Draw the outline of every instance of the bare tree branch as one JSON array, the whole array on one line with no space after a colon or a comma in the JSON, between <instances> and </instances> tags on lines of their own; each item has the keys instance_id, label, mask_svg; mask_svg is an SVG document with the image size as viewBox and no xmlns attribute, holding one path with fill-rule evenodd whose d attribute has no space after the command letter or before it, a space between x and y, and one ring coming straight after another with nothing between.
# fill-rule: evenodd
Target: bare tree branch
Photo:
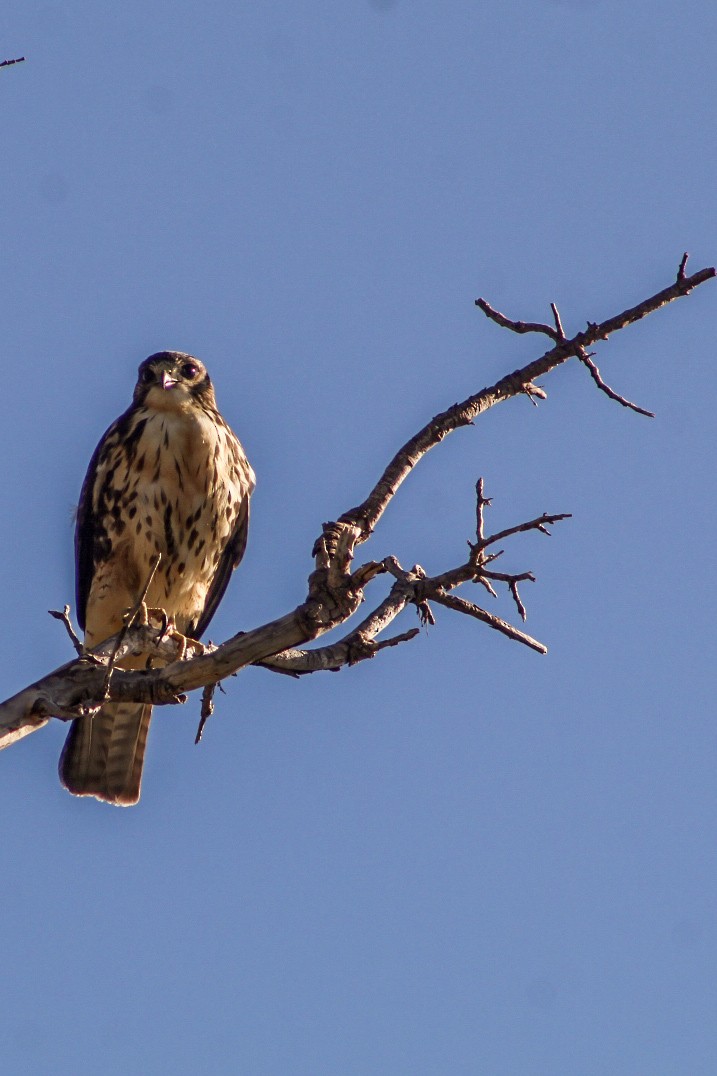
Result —
<instances>
[{"instance_id":1,"label":"bare tree branch","mask_svg":"<svg viewBox=\"0 0 717 1076\"><path fill-rule=\"evenodd\" d=\"M509 318L494 308L484 298L477 298L475 303L485 314L488 318L501 327L506 328L518 334L539 333L545 334L556 341L560 338L555 328L543 323L518 321Z\"/></svg>"},{"instance_id":2,"label":"bare tree branch","mask_svg":"<svg viewBox=\"0 0 717 1076\"><path fill-rule=\"evenodd\" d=\"M369 537L397 490L419 460L448 434L461 427L472 424L479 415L497 404L527 391L534 381L577 355L580 348L586 349L681 297L715 276L716 269L708 267L689 277L679 272L674 283L638 304L599 323L588 322L587 328L570 339L560 341L544 355L501 379L495 384L438 414L398 451L369 495L362 503L342 515L336 523L325 524L323 536L330 551L344 525L357 529L356 544ZM557 331L549 326L519 322L511 323L501 314L507 326L515 331L545 333L555 339ZM475 303L486 312L487 303L480 298Z\"/></svg>"},{"instance_id":3,"label":"bare tree branch","mask_svg":"<svg viewBox=\"0 0 717 1076\"><path fill-rule=\"evenodd\" d=\"M481 476L476 483L476 536L478 544L482 545L484 538L484 509L492 504L491 499L484 496L484 480Z\"/></svg>"},{"instance_id":4,"label":"bare tree branch","mask_svg":"<svg viewBox=\"0 0 717 1076\"><path fill-rule=\"evenodd\" d=\"M454 595L435 593L432 597L437 603L480 620L489 626L511 638L524 644L542 654L547 654L547 647L543 644L517 629L502 619L474 604Z\"/></svg>"},{"instance_id":5,"label":"bare tree branch","mask_svg":"<svg viewBox=\"0 0 717 1076\"><path fill-rule=\"evenodd\" d=\"M548 526L567 518L569 514L546 514L486 536L484 511L491 501L485 497L482 478L476 486L476 542L470 542L467 561L432 577L417 565L407 573L393 556L352 569L356 547L367 540L406 477L423 456L456 429L469 425L489 407L521 394L545 399L544 390L534 382L573 357L585 363L588 348L689 292L716 275L714 268L706 268L688 277L684 255L673 284L638 304L567 338L556 305L551 303L554 326L510 320L481 299L475 302L494 323L515 332L548 335L555 343L545 354L434 417L396 453L365 500L332 522L326 523L314 546L315 570L309 575L307 600L286 615L199 653L167 630L167 623L134 623L104 643L35 682L0 705L0 748L9 744L46 723L53 716L66 720L97 711L107 689L109 699L166 705L184 702L187 692L204 687L200 732L212 709L213 686L250 664L291 675L335 669L374 657L378 652L415 638L417 628L380 640L379 635L411 604L425 623L434 623L430 601L479 620L508 637L544 654L545 646L488 611L450 592L467 582L479 583L495 597L494 583L505 583L523 620L526 611L518 592L518 582L535 580L532 572L502 573L490 567L501 553L488 552L489 547L532 529L548 534ZM338 642L310 650L304 646L345 623L358 609L371 582L385 573L394 579L389 592L351 632ZM122 658L132 651L150 653L163 667L128 671L121 668ZM591 373L599 388L624 406L642 411L606 387L593 363ZM55 614L72 634L68 610Z\"/></svg>"},{"instance_id":6,"label":"bare tree branch","mask_svg":"<svg viewBox=\"0 0 717 1076\"><path fill-rule=\"evenodd\" d=\"M213 714L215 709L213 699L215 691L218 685L215 683L211 683L204 686L202 697L200 716L200 720L195 738L195 745L201 741L206 723L211 715Z\"/></svg>"},{"instance_id":7,"label":"bare tree branch","mask_svg":"<svg viewBox=\"0 0 717 1076\"><path fill-rule=\"evenodd\" d=\"M77 654L82 657L85 652L83 644L74 630L70 617L70 606L66 604L62 612L55 610L48 610L49 614L54 618L60 620L64 625L74 648Z\"/></svg>"},{"instance_id":8,"label":"bare tree branch","mask_svg":"<svg viewBox=\"0 0 717 1076\"><path fill-rule=\"evenodd\" d=\"M598 366L591 361L594 353L590 353L580 346L577 350L577 356L580 362L585 365L598 388L603 392L611 399L619 403L623 406L647 417L654 418L655 414L638 406L617 393L606 384L602 378Z\"/></svg>"},{"instance_id":9,"label":"bare tree branch","mask_svg":"<svg viewBox=\"0 0 717 1076\"><path fill-rule=\"evenodd\" d=\"M548 529L548 525L552 525L560 521L571 517L571 513L552 514L552 515L545 513L539 517L514 526L498 532L483 540L479 545L483 549L494 543L521 532L526 532L532 530L537 530L549 537L551 533Z\"/></svg>"}]
</instances>

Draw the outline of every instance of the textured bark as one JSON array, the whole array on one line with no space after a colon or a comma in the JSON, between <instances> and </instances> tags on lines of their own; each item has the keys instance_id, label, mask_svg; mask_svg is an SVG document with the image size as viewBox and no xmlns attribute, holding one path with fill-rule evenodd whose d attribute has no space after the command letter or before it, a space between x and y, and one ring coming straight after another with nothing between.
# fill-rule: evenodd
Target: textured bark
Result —
<instances>
[{"instance_id":1,"label":"textured bark","mask_svg":"<svg viewBox=\"0 0 717 1076\"><path fill-rule=\"evenodd\" d=\"M554 345L537 359L435 416L397 452L365 500L333 522L325 523L314 547L315 569L309 577L307 600L283 617L231 638L219 647L197 655L190 649L187 653L159 626L135 626L33 683L0 705L0 747L5 747L47 723L52 716L66 721L94 715L106 700L161 706L185 701L187 692L214 684L250 664L294 676L340 668L373 657L383 649L414 638L417 628L382 640L377 638L409 604L415 606L423 622L432 623L431 600L476 619L531 648L545 653L545 646L472 602L449 593L466 582L478 583L494 594L494 584L508 586L521 618L525 612L517 589L520 582L534 580L530 571L514 575L493 571L491 546L526 530L546 532L567 514L544 515L488 536L484 532L484 506L482 479L477 486L476 539L465 562L431 579L417 566L405 572L394 558L353 568L355 549L370 536L397 490L422 457L454 430L471 424L490 407L521 394L545 399L545 392L534 382L573 357L586 366L598 388L618 403L642 414L650 414L605 385L587 349L678 298L715 276L714 267L686 276L686 255L671 286L600 323L589 322L585 330L568 339L556 308L552 304L553 324L514 322L481 299L475 301L488 318L509 331L547 335ZM394 578L389 594L348 634L333 644L307 650L303 646L341 625L356 612L371 581L380 574ZM124 671L112 666L131 650L155 653L171 663L156 670ZM205 692L206 712L210 712L210 695Z\"/></svg>"}]
</instances>

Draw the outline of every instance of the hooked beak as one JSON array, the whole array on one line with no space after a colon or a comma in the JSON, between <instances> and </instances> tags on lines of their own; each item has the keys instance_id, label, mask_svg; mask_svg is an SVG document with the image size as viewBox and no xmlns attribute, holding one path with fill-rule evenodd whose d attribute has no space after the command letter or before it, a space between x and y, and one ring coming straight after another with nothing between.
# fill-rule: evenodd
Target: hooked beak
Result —
<instances>
[{"instance_id":1,"label":"hooked beak","mask_svg":"<svg viewBox=\"0 0 717 1076\"><path fill-rule=\"evenodd\" d=\"M167 371L163 371L161 378L161 384L163 389L170 389L177 383L177 379L171 377Z\"/></svg>"}]
</instances>

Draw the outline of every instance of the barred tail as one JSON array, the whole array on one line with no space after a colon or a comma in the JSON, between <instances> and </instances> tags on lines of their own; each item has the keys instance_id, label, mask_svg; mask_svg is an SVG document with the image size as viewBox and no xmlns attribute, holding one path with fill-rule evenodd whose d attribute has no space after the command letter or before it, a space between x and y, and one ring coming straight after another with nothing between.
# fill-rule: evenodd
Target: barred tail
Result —
<instances>
[{"instance_id":1,"label":"barred tail","mask_svg":"<svg viewBox=\"0 0 717 1076\"><path fill-rule=\"evenodd\" d=\"M60 779L65 788L74 795L89 796L120 806L129 806L137 803L140 797L141 778L148 731L152 712L152 706L130 703L108 703L93 717L83 717L73 721L59 763Z\"/></svg>"}]
</instances>

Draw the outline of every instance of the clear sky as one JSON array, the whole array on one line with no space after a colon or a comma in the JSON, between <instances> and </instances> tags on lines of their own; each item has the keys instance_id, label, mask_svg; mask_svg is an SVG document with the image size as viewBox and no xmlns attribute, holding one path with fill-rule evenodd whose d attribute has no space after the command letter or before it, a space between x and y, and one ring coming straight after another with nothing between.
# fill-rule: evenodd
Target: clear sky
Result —
<instances>
[{"instance_id":1,"label":"clear sky","mask_svg":"<svg viewBox=\"0 0 717 1076\"><path fill-rule=\"evenodd\" d=\"M507 546L505 569L536 571L526 628L550 647L545 658L442 609L436 628L358 668L295 682L253 669L230 681L200 748L193 745L199 701L155 715L141 805L124 811L67 796L55 773L65 729L58 721L0 756L1 871L6 907L0 968L0 1063L7 1074L235 1072L245 1076L436 1076L711 1074L717 1071L717 745L714 657L715 285L710 285L601 346L596 360L612 386L658 414L652 422L609 402L576 365L546 378L547 403L513 400L449 439L412 475L364 553L440 571L459 561L474 528L474 481L484 474L495 529L546 511L574 513L549 539L530 535ZM3 698L72 656L63 630L45 611L73 601L72 515L88 460L102 432L129 403L139 360L161 348L192 351L209 365L222 411L242 439L258 476L248 553L209 632L216 641L284 613L302 600L319 526L362 499L394 450L430 416L542 352L545 342L501 332L473 306L479 294L515 318L545 319L554 300L569 332L614 313L670 283L685 250L694 269L717 261L716 183L717 8L713 2L631 1L276 0L272 3L5 0L0 59L27 55L25 64L0 70L3 400L0 553L4 622L0 680ZM515 618L504 595L490 608Z\"/></svg>"}]
</instances>

